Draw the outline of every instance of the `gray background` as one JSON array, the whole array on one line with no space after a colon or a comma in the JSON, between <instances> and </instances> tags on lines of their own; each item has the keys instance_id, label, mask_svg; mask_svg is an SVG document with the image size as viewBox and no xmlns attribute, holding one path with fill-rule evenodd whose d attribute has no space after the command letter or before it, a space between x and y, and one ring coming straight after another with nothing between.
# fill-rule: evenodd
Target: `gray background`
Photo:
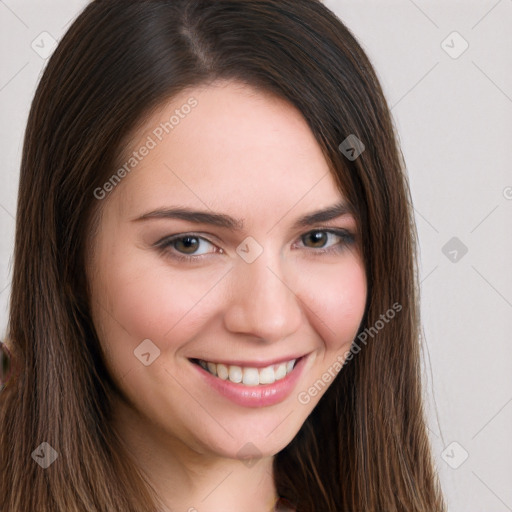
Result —
<instances>
[{"instance_id":1,"label":"gray background","mask_svg":"<svg viewBox=\"0 0 512 512\"><path fill-rule=\"evenodd\" d=\"M376 68L391 107L409 173L421 246L422 311L425 336L423 359L426 399L432 444L441 481L451 512L512 512L512 350L511 346L512 310L512 175L510 162L512 155L512 0L423 2L410 0L380 2L328 0L324 3L336 12L358 38ZM49 32L57 41L87 2L78 0L34 2L19 0L0 0L0 146L2 158L0 197L0 334L5 335L10 287L16 201L23 133L29 108L39 78L46 62L44 52L51 49Z\"/></svg>"}]
</instances>

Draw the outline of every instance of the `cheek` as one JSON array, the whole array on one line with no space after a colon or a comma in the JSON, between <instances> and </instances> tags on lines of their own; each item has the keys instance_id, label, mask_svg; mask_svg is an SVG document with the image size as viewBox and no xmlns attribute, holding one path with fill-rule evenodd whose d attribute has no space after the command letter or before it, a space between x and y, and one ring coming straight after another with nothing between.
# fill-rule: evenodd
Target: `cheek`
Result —
<instances>
[{"instance_id":1,"label":"cheek","mask_svg":"<svg viewBox=\"0 0 512 512\"><path fill-rule=\"evenodd\" d=\"M205 308L208 302L205 298L209 290L216 280L202 273L174 271L164 264L156 265L154 259L141 257L140 252L134 251L130 254L124 253L123 258L111 251L108 259L101 262L101 271L94 283L94 302L93 307L96 326L100 326L99 333L101 342L111 366L115 373L123 375L132 369L139 368L140 362L135 358L134 351L144 340L149 339L157 346L163 356L165 352L175 352L188 340L192 339L201 329Z\"/></svg>"},{"instance_id":2,"label":"cheek","mask_svg":"<svg viewBox=\"0 0 512 512\"><path fill-rule=\"evenodd\" d=\"M337 351L350 344L355 337L364 313L367 296L367 288L366 277L363 265L359 258L351 253L345 260L338 265L331 266L327 265L315 271L313 280L303 284L303 291L304 301L307 306L305 310L309 315L309 321L321 336L328 351Z\"/></svg>"},{"instance_id":3,"label":"cheek","mask_svg":"<svg viewBox=\"0 0 512 512\"><path fill-rule=\"evenodd\" d=\"M188 273L172 272L167 269L145 268L140 265L130 265L128 261L126 265L117 267L110 276L105 287L104 295L110 297L111 311L112 316L131 338L147 338L152 336L161 341L165 340L172 341L173 333L179 331L183 336L183 330L188 328L193 329L193 320L197 314L197 307L208 292L210 286L207 278L197 279Z\"/></svg>"}]
</instances>

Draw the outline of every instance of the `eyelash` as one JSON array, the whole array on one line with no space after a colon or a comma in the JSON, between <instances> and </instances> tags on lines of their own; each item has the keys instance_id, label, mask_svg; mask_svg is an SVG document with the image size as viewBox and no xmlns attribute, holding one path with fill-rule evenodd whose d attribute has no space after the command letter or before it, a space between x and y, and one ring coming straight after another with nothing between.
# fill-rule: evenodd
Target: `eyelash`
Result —
<instances>
[{"instance_id":1,"label":"eyelash","mask_svg":"<svg viewBox=\"0 0 512 512\"><path fill-rule=\"evenodd\" d=\"M209 253L198 255L188 255L170 250L173 243L190 237L205 241L213 245L214 243L200 235L195 233L186 233L171 236L163 239L154 245L168 256L176 260L191 262L201 260L205 256L213 253ZM300 240L305 237L314 233L329 233L338 236L342 241L327 248L307 248L316 256L332 253L340 253L348 246L355 242L355 235L346 229L324 229L318 228L301 235Z\"/></svg>"}]
</instances>

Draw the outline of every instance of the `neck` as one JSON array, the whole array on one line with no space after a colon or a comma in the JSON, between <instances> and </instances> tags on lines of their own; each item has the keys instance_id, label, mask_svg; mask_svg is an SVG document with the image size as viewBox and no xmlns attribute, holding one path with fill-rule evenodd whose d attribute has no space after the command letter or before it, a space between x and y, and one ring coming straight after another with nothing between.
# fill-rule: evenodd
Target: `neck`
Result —
<instances>
[{"instance_id":1,"label":"neck","mask_svg":"<svg viewBox=\"0 0 512 512\"><path fill-rule=\"evenodd\" d=\"M193 441L186 443L171 436L154 425L143 420L124 404L117 409L115 428L137 464L143 472L161 499L162 512L241 512L275 512L277 497L273 474L273 456L247 461L223 457L209 451L207 447L195 446Z\"/></svg>"}]
</instances>

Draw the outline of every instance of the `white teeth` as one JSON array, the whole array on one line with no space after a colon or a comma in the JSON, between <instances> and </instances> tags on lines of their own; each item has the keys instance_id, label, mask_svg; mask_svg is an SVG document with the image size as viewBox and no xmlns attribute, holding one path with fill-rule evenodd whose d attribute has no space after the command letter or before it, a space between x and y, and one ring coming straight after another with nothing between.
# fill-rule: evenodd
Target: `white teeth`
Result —
<instances>
[{"instance_id":1,"label":"white teeth","mask_svg":"<svg viewBox=\"0 0 512 512\"><path fill-rule=\"evenodd\" d=\"M273 367L268 367L260 369L259 374L259 383L262 384L270 384L274 382L275 382L275 373Z\"/></svg>"},{"instance_id":2,"label":"white teeth","mask_svg":"<svg viewBox=\"0 0 512 512\"><path fill-rule=\"evenodd\" d=\"M208 371L214 375L217 375L217 369L215 364L210 362L207 362L207 367Z\"/></svg>"},{"instance_id":3,"label":"white teeth","mask_svg":"<svg viewBox=\"0 0 512 512\"><path fill-rule=\"evenodd\" d=\"M236 383L240 383L242 380L242 368L238 366L230 366L229 369L229 380Z\"/></svg>"},{"instance_id":4,"label":"white teeth","mask_svg":"<svg viewBox=\"0 0 512 512\"><path fill-rule=\"evenodd\" d=\"M217 376L222 379L224 380L228 379L229 375L229 371L227 366L223 364L220 363L216 365L217 367Z\"/></svg>"},{"instance_id":5,"label":"white teeth","mask_svg":"<svg viewBox=\"0 0 512 512\"><path fill-rule=\"evenodd\" d=\"M286 363L281 363L283 364L280 364L275 372L275 379L278 380L279 380L286 376Z\"/></svg>"},{"instance_id":6,"label":"white teeth","mask_svg":"<svg viewBox=\"0 0 512 512\"><path fill-rule=\"evenodd\" d=\"M245 368L243 371L243 377L242 381L244 385L251 386L255 386L259 384L259 373L257 369L255 368Z\"/></svg>"},{"instance_id":7,"label":"white teeth","mask_svg":"<svg viewBox=\"0 0 512 512\"><path fill-rule=\"evenodd\" d=\"M260 384L271 384L279 380L283 379L286 375L292 371L295 365L296 359L259 369L252 367L242 367L235 365L227 365L220 363L216 363L199 360L200 366L212 374L224 380L229 380L236 383L241 383L247 386L256 386Z\"/></svg>"}]
</instances>

